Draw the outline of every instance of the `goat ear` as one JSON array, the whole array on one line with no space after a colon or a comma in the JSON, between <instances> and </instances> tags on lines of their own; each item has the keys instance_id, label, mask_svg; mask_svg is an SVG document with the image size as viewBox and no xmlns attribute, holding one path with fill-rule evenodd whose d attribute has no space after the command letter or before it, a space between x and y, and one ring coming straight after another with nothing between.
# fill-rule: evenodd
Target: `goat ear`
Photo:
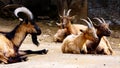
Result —
<instances>
[{"instance_id":1,"label":"goat ear","mask_svg":"<svg viewBox=\"0 0 120 68\"><path fill-rule=\"evenodd\" d=\"M63 19L63 16L59 15L60 18Z\"/></svg>"},{"instance_id":2,"label":"goat ear","mask_svg":"<svg viewBox=\"0 0 120 68\"><path fill-rule=\"evenodd\" d=\"M72 16L72 19L75 19L76 16L74 16L76 15Z\"/></svg>"},{"instance_id":3,"label":"goat ear","mask_svg":"<svg viewBox=\"0 0 120 68\"><path fill-rule=\"evenodd\" d=\"M58 26L60 26L60 24L58 23L55 24Z\"/></svg>"},{"instance_id":4,"label":"goat ear","mask_svg":"<svg viewBox=\"0 0 120 68\"><path fill-rule=\"evenodd\" d=\"M61 29L62 27L63 26L59 23L56 23L57 26L59 26L57 27Z\"/></svg>"},{"instance_id":5,"label":"goat ear","mask_svg":"<svg viewBox=\"0 0 120 68\"><path fill-rule=\"evenodd\" d=\"M69 17L70 20L75 19L75 16L71 16L73 17Z\"/></svg>"}]
</instances>

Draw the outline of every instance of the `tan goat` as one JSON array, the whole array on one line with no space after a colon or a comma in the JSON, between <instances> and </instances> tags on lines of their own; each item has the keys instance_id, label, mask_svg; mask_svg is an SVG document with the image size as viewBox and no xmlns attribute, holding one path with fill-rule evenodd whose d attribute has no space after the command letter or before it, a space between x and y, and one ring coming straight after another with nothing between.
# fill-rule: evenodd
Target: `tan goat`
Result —
<instances>
[{"instance_id":1,"label":"tan goat","mask_svg":"<svg viewBox=\"0 0 120 68\"><path fill-rule=\"evenodd\" d=\"M90 24L87 20L83 19L81 19L87 23L88 27L86 30L81 30L82 33L78 34L79 35L74 35L72 34L66 37L63 41L61 49L63 53L67 53L80 54L82 50L83 49L86 54L87 52L86 46L84 46L84 44L88 39L91 40L96 41L98 38L96 34L96 32L95 28L94 28L92 23L90 21Z\"/></svg>"},{"instance_id":2,"label":"tan goat","mask_svg":"<svg viewBox=\"0 0 120 68\"><path fill-rule=\"evenodd\" d=\"M71 10L70 8L67 12L67 14L65 10L64 11L63 16L60 16L61 20L62 21L58 24L57 24L59 28L54 36L54 41L58 42L56 41L58 41L62 42L65 37L70 34L74 34L75 35L79 34L80 30L80 28L84 28L83 29L88 27L83 25L77 24L71 24L71 20L73 19L73 15L71 18L69 15Z\"/></svg>"},{"instance_id":3,"label":"tan goat","mask_svg":"<svg viewBox=\"0 0 120 68\"><path fill-rule=\"evenodd\" d=\"M57 42L62 42L64 38L68 35L67 33L67 29L65 27L63 30L62 25L63 24L56 23L59 28L54 36L54 41Z\"/></svg>"},{"instance_id":4,"label":"tan goat","mask_svg":"<svg viewBox=\"0 0 120 68\"><path fill-rule=\"evenodd\" d=\"M69 34L73 34L77 35L79 33L77 32L81 32L79 31L77 31L76 27L71 24L71 20L72 20L74 16L70 17L69 15L71 10L70 8L67 12L67 14L65 10L64 11L63 16L60 16L61 20L61 21L63 28L66 28L67 30L68 35Z\"/></svg>"}]
</instances>

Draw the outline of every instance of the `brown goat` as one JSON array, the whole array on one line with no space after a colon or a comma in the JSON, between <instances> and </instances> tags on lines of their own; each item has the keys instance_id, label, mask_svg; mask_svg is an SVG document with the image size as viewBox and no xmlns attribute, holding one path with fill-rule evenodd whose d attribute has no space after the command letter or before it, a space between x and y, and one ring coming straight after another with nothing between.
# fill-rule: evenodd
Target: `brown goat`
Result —
<instances>
[{"instance_id":1,"label":"brown goat","mask_svg":"<svg viewBox=\"0 0 120 68\"><path fill-rule=\"evenodd\" d=\"M77 31L76 27L73 25L72 25L71 21L74 17L75 16L70 17L69 15L71 10L70 8L67 12L67 14L65 10L64 11L63 16L60 16L61 20L61 21L63 28L66 28L68 33L69 34L73 34L77 35L80 31Z\"/></svg>"},{"instance_id":2,"label":"brown goat","mask_svg":"<svg viewBox=\"0 0 120 68\"><path fill-rule=\"evenodd\" d=\"M87 20L83 19L81 20L85 21L88 25L88 28L85 30L81 30L82 33L77 34L79 35L74 35L72 34L68 36L64 39L62 44L62 48L61 48L63 53L67 53L80 54L83 49L85 53L87 53L86 46L84 46L84 44L87 40L87 39L95 41L99 38L97 37L95 28L94 28L92 23L90 21L90 24Z\"/></svg>"},{"instance_id":3,"label":"brown goat","mask_svg":"<svg viewBox=\"0 0 120 68\"><path fill-rule=\"evenodd\" d=\"M102 17L101 20L98 18L93 18L99 21L101 23L99 25L95 25L95 27L97 30L97 35L99 38L99 40L97 42L89 41L86 42L87 48L89 54L93 53L98 54L107 54L105 55L113 54L113 50L112 49L109 42L105 36L110 36L111 32L109 28L109 24L105 22L105 21Z\"/></svg>"},{"instance_id":4,"label":"brown goat","mask_svg":"<svg viewBox=\"0 0 120 68\"><path fill-rule=\"evenodd\" d=\"M16 16L17 17L21 20L20 24L15 27L12 31L5 34L0 34L0 43L1 41L0 46L0 62L9 63L18 62L24 60L24 59L20 57L19 50L20 47L25 38L26 38L27 34L31 34L32 36L33 44L34 42L37 46L38 44L38 43L36 39L37 39L37 35L40 35L41 34L41 30L40 30L39 26L37 26L33 19L33 16L31 12L27 8L23 7L20 7L16 9L15 10L14 12ZM23 14L22 15L22 16L19 15Z\"/></svg>"},{"instance_id":5,"label":"brown goat","mask_svg":"<svg viewBox=\"0 0 120 68\"><path fill-rule=\"evenodd\" d=\"M60 16L61 20L59 24L57 24L59 28L55 35L54 36L54 41L57 41L55 42L60 41L62 42L64 38L68 35L72 34L76 35L79 34L81 28L83 28L83 29L88 27L83 25L77 24L71 24L71 20L75 17L74 16L70 17L69 15L71 10L70 8L67 12L67 14L65 10L64 11L63 16Z\"/></svg>"}]
</instances>

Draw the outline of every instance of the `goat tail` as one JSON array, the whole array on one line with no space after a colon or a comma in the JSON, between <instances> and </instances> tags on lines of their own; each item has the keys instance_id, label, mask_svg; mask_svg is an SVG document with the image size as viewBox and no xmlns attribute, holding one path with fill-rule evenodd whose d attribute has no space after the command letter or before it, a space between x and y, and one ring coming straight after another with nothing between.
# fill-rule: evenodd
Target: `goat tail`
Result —
<instances>
[{"instance_id":1,"label":"goat tail","mask_svg":"<svg viewBox=\"0 0 120 68\"><path fill-rule=\"evenodd\" d=\"M27 18L28 20L33 20L33 15L32 12L28 8L25 7L19 7L15 9L14 13L16 17L18 17L20 21L23 21L23 19L26 19ZM22 15L20 16L20 15ZM20 14L21 13L21 14ZM25 17L24 17L25 16Z\"/></svg>"}]
</instances>

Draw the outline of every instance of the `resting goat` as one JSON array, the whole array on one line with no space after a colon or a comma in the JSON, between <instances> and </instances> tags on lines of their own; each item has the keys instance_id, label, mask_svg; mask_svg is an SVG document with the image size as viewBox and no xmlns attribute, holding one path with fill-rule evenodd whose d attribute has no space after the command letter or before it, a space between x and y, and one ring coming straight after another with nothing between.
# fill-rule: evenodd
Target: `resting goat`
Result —
<instances>
[{"instance_id":1,"label":"resting goat","mask_svg":"<svg viewBox=\"0 0 120 68\"><path fill-rule=\"evenodd\" d=\"M73 24L72 26L71 20L75 17L73 16L69 16L71 10L70 8L67 12L67 14L65 10L64 11L63 16L60 16L60 17L62 21L61 20L62 26L62 28L66 28L67 30L67 34L75 34L76 35L81 31L77 30L77 29ZM79 28L79 27L78 26L78 28Z\"/></svg>"},{"instance_id":2,"label":"resting goat","mask_svg":"<svg viewBox=\"0 0 120 68\"><path fill-rule=\"evenodd\" d=\"M82 50L83 49L86 54L87 52L86 46L83 46L86 41L89 40L97 41L98 37L97 37L95 28L94 28L92 23L90 21L90 24L87 20L83 19L81 19L87 23L88 27L86 30L81 30L82 33L81 33L77 35L73 35L73 34L68 36L64 39L62 44L62 48L61 48L63 53L67 53L80 54Z\"/></svg>"},{"instance_id":3,"label":"resting goat","mask_svg":"<svg viewBox=\"0 0 120 68\"><path fill-rule=\"evenodd\" d=\"M67 33L67 29L65 27L63 30L62 25L63 24L56 23L59 28L54 36L54 41L57 42L62 42L64 39L68 34Z\"/></svg>"},{"instance_id":4,"label":"resting goat","mask_svg":"<svg viewBox=\"0 0 120 68\"><path fill-rule=\"evenodd\" d=\"M72 24L71 21L74 17L73 16L69 16L71 10L70 8L67 12L67 14L65 10L64 9L63 16L60 16L61 20L60 24L57 24L59 28L55 35L54 36L54 41L57 42L58 41L62 42L65 37L70 34L74 34L75 35L79 34L80 30L80 28L88 28L83 25L77 24Z\"/></svg>"},{"instance_id":5,"label":"resting goat","mask_svg":"<svg viewBox=\"0 0 120 68\"><path fill-rule=\"evenodd\" d=\"M105 22L105 21L102 17L101 20L98 18L93 18L99 21L101 23L98 25L94 25L97 30L97 34L98 38L99 38L97 42L92 41L88 40L86 43L87 49L89 54L93 53L98 54L105 54L106 55L113 54L113 51L111 47L109 42L105 36L110 36L111 32L109 28L109 24ZM90 19L89 18L89 20L90 20Z\"/></svg>"},{"instance_id":6,"label":"resting goat","mask_svg":"<svg viewBox=\"0 0 120 68\"><path fill-rule=\"evenodd\" d=\"M41 30L40 30L39 26L36 26L38 25L34 22L32 13L26 8L24 7L20 7L16 9L15 8L14 14L15 12L15 16L19 18L19 20L21 20L19 25L16 26L12 31L5 34L0 34L0 43L1 41L0 46L0 61L5 63L9 63L18 62L23 60L20 56L19 52L18 54L19 50L19 49L21 45L25 38L26 38L27 34L31 34L32 36L33 44L34 42L37 46L39 44L37 40L37 35L40 35L41 34ZM45 49L44 53L48 52L46 50ZM21 15L23 16L20 16Z\"/></svg>"}]
</instances>

